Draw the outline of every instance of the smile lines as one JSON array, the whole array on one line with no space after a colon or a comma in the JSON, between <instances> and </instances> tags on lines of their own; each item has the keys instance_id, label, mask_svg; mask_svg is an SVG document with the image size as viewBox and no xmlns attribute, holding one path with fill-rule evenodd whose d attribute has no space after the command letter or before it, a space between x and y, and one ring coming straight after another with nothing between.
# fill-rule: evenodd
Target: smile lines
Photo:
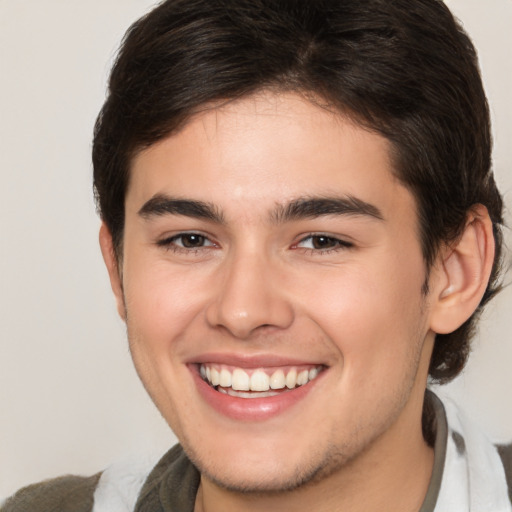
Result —
<instances>
[{"instance_id":1,"label":"smile lines","mask_svg":"<svg viewBox=\"0 0 512 512\"><path fill-rule=\"evenodd\" d=\"M271 396L277 395L279 391L289 390L302 386L315 379L321 371L322 366L308 368L300 367L291 367L285 370L280 368L270 372L260 368L249 373L241 368L236 368L228 369L227 367L209 364L201 364L199 369L201 377L213 387L223 393L245 398L249 398Z\"/></svg>"}]
</instances>

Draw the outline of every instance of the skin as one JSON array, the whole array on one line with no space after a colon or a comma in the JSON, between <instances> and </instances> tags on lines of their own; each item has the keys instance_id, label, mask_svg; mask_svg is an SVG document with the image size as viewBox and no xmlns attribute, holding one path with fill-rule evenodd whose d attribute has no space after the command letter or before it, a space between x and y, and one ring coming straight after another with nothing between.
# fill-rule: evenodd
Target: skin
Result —
<instances>
[{"instance_id":1,"label":"skin","mask_svg":"<svg viewBox=\"0 0 512 512\"><path fill-rule=\"evenodd\" d=\"M138 373L152 398L202 475L195 511L268 510L418 510L427 490L434 458L421 433L421 412L435 328L440 332L461 320L438 308L449 300L441 294L451 283L443 264L436 265L429 276L429 296L421 292L426 273L420 246L414 197L394 176L386 139L293 94L276 95L266 92L196 114L180 132L144 150L134 159L127 197L122 261L116 266L105 226L100 237L120 313L127 323L130 348ZM262 421L244 421L226 416L205 401L198 390L189 364L213 353L218 357L274 356L323 365L324 371L298 403ZM282 218L287 204L302 198L354 198L376 209L370 214L317 213L314 217ZM208 219L173 213L143 215L140 210L156 195L211 204L218 218Z\"/></svg>"}]
</instances>

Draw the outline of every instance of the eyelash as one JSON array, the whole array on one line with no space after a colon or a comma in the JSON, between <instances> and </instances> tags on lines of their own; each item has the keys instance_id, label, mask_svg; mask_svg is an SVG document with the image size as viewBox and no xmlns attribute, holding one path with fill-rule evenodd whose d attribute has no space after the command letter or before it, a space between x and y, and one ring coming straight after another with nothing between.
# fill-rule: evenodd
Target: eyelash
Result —
<instances>
[{"instance_id":1,"label":"eyelash","mask_svg":"<svg viewBox=\"0 0 512 512\"><path fill-rule=\"evenodd\" d=\"M315 255L319 254L322 255L330 254L334 252L342 251L353 248L354 244L345 240L340 239L336 237L320 233L315 234L311 234L303 238L293 246L294 248L303 249L310 254ZM308 248L298 246L307 241L314 241L316 238L318 240L323 239L329 243L335 244L334 246L326 248L316 247L318 248Z\"/></svg>"},{"instance_id":2,"label":"eyelash","mask_svg":"<svg viewBox=\"0 0 512 512\"><path fill-rule=\"evenodd\" d=\"M312 255L324 255L353 248L353 243L325 234L320 233L316 234L310 234L300 240L296 243L292 245L292 249L302 249ZM203 249L211 247L218 247L218 245L210 240L207 236L199 233L191 232L185 232L157 241L156 245L175 252L195 253ZM308 241L313 243L316 241L322 243L321 240L334 246L325 248L319 247L300 247L300 245ZM187 238L197 237L202 245L196 246L186 247L183 240ZM181 245L175 243L181 239Z\"/></svg>"},{"instance_id":3,"label":"eyelash","mask_svg":"<svg viewBox=\"0 0 512 512\"><path fill-rule=\"evenodd\" d=\"M174 252L183 252L187 253L194 252L194 253L208 247L217 247L217 245L213 242L206 236L199 233L191 232L185 232L157 241L156 244L157 246L162 247L167 250L170 250ZM183 240L187 237L196 237L203 241L202 245L198 246L187 247L183 244ZM178 245L176 242L181 239L182 245ZM205 246L204 242L209 242Z\"/></svg>"}]
</instances>

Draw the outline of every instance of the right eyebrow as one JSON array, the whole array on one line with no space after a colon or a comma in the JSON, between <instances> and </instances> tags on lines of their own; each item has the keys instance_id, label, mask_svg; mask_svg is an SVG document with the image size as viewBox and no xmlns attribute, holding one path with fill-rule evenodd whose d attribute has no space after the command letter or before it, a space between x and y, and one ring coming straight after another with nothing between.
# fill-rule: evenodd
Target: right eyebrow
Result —
<instances>
[{"instance_id":1,"label":"right eyebrow","mask_svg":"<svg viewBox=\"0 0 512 512\"><path fill-rule=\"evenodd\" d=\"M276 209L272 214L272 221L280 223L295 220L315 218L332 215L343 216L360 216L375 219L381 221L385 220L382 213L376 206L351 195L346 196L320 197L301 197L283 205L277 205Z\"/></svg>"},{"instance_id":2,"label":"right eyebrow","mask_svg":"<svg viewBox=\"0 0 512 512\"><path fill-rule=\"evenodd\" d=\"M162 194L157 194L147 201L137 213L145 219L150 219L153 217L159 217L167 214L174 215L178 215L200 219L208 220L220 224L224 224L225 220L221 211L213 204L201 201L175 198Z\"/></svg>"}]
</instances>

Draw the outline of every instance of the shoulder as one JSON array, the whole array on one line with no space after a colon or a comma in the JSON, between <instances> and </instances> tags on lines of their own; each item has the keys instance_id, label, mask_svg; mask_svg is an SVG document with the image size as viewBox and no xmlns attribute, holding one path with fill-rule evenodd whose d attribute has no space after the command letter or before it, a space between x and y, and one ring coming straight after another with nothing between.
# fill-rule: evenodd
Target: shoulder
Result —
<instances>
[{"instance_id":1,"label":"shoulder","mask_svg":"<svg viewBox=\"0 0 512 512\"><path fill-rule=\"evenodd\" d=\"M453 503L469 502L471 510L502 511L509 510L512 497L512 445L508 444L500 446L493 443L485 433L481 431L477 423L447 397L443 397L442 401L430 392L434 403L436 436L435 440L434 471L426 502L421 511L446 510L453 510Z\"/></svg>"},{"instance_id":2,"label":"shoulder","mask_svg":"<svg viewBox=\"0 0 512 512\"><path fill-rule=\"evenodd\" d=\"M1 512L54 512L58 511L75 512L91 512L94 504L94 493L99 480L101 476L101 472L90 477L66 476L31 485L20 490L5 502L1 508Z\"/></svg>"},{"instance_id":3,"label":"shoulder","mask_svg":"<svg viewBox=\"0 0 512 512\"><path fill-rule=\"evenodd\" d=\"M174 510L181 512L192 511L199 482L199 474L187 457L180 445L175 445L163 457L156 454L125 458L113 464L100 473L90 477L66 476L31 485L22 489L0 506L0 512L111 512L117 510L135 510L139 512L156 512Z\"/></svg>"},{"instance_id":4,"label":"shoulder","mask_svg":"<svg viewBox=\"0 0 512 512\"><path fill-rule=\"evenodd\" d=\"M498 452L502 460L508 485L509 493L509 497L512 503L512 443L507 445L497 445Z\"/></svg>"},{"instance_id":5,"label":"shoulder","mask_svg":"<svg viewBox=\"0 0 512 512\"><path fill-rule=\"evenodd\" d=\"M195 499L200 479L199 472L190 461L179 443L166 453L152 471L146 481L140 493L136 509L137 512L165 512L169 511L190 512L194 510Z\"/></svg>"}]
</instances>

